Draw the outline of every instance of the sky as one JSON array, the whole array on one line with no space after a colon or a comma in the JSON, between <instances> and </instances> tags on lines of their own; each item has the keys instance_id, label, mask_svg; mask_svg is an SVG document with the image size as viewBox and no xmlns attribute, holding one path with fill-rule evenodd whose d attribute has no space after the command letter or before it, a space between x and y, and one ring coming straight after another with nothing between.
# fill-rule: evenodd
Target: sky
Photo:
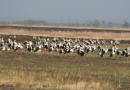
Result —
<instances>
[{"instance_id":1,"label":"sky","mask_svg":"<svg viewBox=\"0 0 130 90\"><path fill-rule=\"evenodd\" d=\"M0 21L16 21L32 19L35 20L43 20L51 22L83 22L96 20L110 22L122 22L125 20L130 21L130 0L0 0Z\"/></svg>"}]
</instances>

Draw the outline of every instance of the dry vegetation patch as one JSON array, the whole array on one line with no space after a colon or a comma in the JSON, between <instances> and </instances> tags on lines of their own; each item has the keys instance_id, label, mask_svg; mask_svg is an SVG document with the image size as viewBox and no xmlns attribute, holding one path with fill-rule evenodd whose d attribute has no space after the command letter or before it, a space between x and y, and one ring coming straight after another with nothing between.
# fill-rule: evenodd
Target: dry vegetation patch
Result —
<instances>
[{"instance_id":1,"label":"dry vegetation patch","mask_svg":"<svg viewBox=\"0 0 130 90\"><path fill-rule=\"evenodd\" d=\"M120 33L104 32L91 32L83 31L85 32L75 31L58 31L50 30L52 31L47 30L49 31L43 30L27 30L19 29L21 30L15 29L1 29L0 32L0 34L9 35L21 35L36 36L40 36L55 37L60 37L75 38L86 38L101 39L109 39L124 40L130 40L130 33L126 32L128 33L123 32L125 33Z\"/></svg>"}]
</instances>

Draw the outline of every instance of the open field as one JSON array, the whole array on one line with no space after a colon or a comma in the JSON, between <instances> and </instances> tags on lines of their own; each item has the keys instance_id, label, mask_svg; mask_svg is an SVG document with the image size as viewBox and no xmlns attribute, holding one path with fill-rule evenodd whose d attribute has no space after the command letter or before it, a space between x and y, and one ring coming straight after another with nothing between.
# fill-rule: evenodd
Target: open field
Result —
<instances>
[{"instance_id":1,"label":"open field","mask_svg":"<svg viewBox=\"0 0 130 90\"><path fill-rule=\"evenodd\" d=\"M97 28L89 27L73 27L57 26L30 26L14 25L0 25L0 34L11 35L23 35L36 36L40 36L55 37L59 37L76 38L85 38L102 39L109 39L126 40L130 40L130 28L109 28L111 27L105 28L101 27Z\"/></svg>"},{"instance_id":2,"label":"open field","mask_svg":"<svg viewBox=\"0 0 130 90\"><path fill-rule=\"evenodd\" d=\"M85 32L71 31L73 32L67 31L51 31L35 30L26 30L10 29L0 29L0 34L5 35L21 35L36 36L51 37L59 37L74 38L85 38L100 39L108 39L123 40L130 40L130 33L127 32L126 34L126 32L122 33L104 32Z\"/></svg>"},{"instance_id":3,"label":"open field","mask_svg":"<svg viewBox=\"0 0 130 90\"><path fill-rule=\"evenodd\" d=\"M101 58L96 51L95 54L86 54L85 57L80 57L73 53L64 55L60 55L59 53L53 52L49 53L49 52L34 53L30 53L27 51L21 50L23 51L13 52L14 51L6 52L0 52L0 84L0 88L12 89L22 89L20 90L27 89L48 89L53 90L51 89L58 90L67 90L71 89L72 90L105 90L129 90L130 88L130 57L127 58L122 56L115 56L111 58L107 55L105 57Z\"/></svg>"},{"instance_id":4,"label":"open field","mask_svg":"<svg viewBox=\"0 0 130 90\"><path fill-rule=\"evenodd\" d=\"M35 89L34 90L38 89L49 90L130 90L130 56L128 57L119 56L109 57L109 55L108 54L103 57L98 56L98 51L95 51L92 53L85 54L84 58L79 56L75 53L64 54L60 54L57 52L51 52L43 51L39 53L31 52L31 53L26 50L22 49L24 50L18 50L17 52L9 51L0 51L0 89L16 90L31 89ZM14 39L18 39L16 40L22 42L25 40L31 40L32 36L59 37L80 38L84 38L105 39L113 39L126 40L125 43L121 44L119 48L123 49L130 46L129 42L130 38L130 33L126 33L100 32L82 32L78 31L78 32L74 31L70 32L70 31L54 31L32 30L16 29L8 28L3 28L5 29L0 29L0 34L6 38L11 36L9 35L18 35L17 38L12 38ZM24 36L19 36L22 35Z\"/></svg>"}]
</instances>

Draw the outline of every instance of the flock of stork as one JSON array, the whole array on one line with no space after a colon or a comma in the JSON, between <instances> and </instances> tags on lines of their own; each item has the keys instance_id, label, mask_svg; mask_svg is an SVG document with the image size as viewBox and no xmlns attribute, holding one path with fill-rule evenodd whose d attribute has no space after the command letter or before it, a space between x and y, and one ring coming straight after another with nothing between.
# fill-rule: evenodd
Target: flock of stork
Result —
<instances>
[{"instance_id":1,"label":"flock of stork","mask_svg":"<svg viewBox=\"0 0 130 90\"><path fill-rule=\"evenodd\" d=\"M121 50L119 49L120 43L118 40L112 40L108 42L104 41L106 40L90 39L77 39L61 38L47 38L35 37L36 36L32 37L32 41L28 40L25 40L25 41L21 43L22 42L17 42L16 40L12 39L9 38L5 40L3 37L0 37L0 51L8 51L13 50L15 52L18 50L23 49L28 50L30 52L41 52L43 51L52 52L54 51L59 53L60 54L75 53L76 53L82 57L83 56L87 53L94 52L96 50L98 51L100 56L102 57L107 53L109 53L110 57L114 56L112 55L121 55L126 57L130 56L130 47L128 47L123 50Z\"/></svg>"}]
</instances>

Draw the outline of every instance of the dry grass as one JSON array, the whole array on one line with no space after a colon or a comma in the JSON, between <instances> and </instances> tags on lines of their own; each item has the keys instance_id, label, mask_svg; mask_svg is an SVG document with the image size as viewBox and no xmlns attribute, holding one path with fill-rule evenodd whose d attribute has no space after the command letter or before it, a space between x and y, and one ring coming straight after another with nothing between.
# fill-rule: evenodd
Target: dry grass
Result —
<instances>
[{"instance_id":1,"label":"dry grass","mask_svg":"<svg viewBox=\"0 0 130 90\"><path fill-rule=\"evenodd\" d=\"M48 89L50 88L54 88L62 90L115 90L115 87L109 82L102 82L104 83L93 81L89 81L87 82L81 81L71 84L63 84L65 85L58 84L54 84L54 81L50 82L42 81L44 82L40 81L35 81L33 77L27 76L27 78L13 77L15 78L6 78L8 79L2 78L0 80L0 85L10 85L10 86L23 88L26 89L24 88L38 89L42 89L43 87L47 87Z\"/></svg>"},{"instance_id":2,"label":"dry grass","mask_svg":"<svg viewBox=\"0 0 130 90\"><path fill-rule=\"evenodd\" d=\"M35 89L44 89L42 88L53 90L53 89L74 90L114 90L118 89L120 90L124 89L126 90L130 89L129 84L130 86L130 67L129 69L130 61L130 57L126 58L127 57L117 56L110 58L107 55L103 58L99 57L97 52L94 52L94 54L88 54L84 56L86 57L81 58L74 54L62 55L57 54L59 53L49 53L42 51L44 52L38 53L30 53L26 51L22 50L24 51L12 52L0 52L0 86L3 85L9 85L15 87L16 89L18 88L16 87L26 89L24 88ZM53 31L27 30L5 29L0 29L0 34L9 34L20 35L41 36L47 36L54 37L52 36L63 37L81 38L85 38L110 39L108 38L115 39L121 39L126 40L130 39L129 33L107 33L97 32L99 33L91 32L59 32ZM125 47L124 43L121 47ZM26 37L21 38L25 40Z\"/></svg>"},{"instance_id":3,"label":"dry grass","mask_svg":"<svg viewBox=\"0 0 130 90\"><path fill-rule=\"evenodd\" d=\"M73 28L76 29L74 28L79 29L94 29L107 30L130 30L130 28L120 27L90 27L86 26L88 27L84 26L63 26L49 25L28 25L14 24L9 24L5 25L0 25L3 26L20 26L29 27L27 26L32 27L41 27L45 28L43 27L52 28Z\"/></svg>"},{"instance_id":4,"label":"dry grass","mask_svg":"<svg viewBox=\"0 0 130 90\"><path fill-rule=\"evenodd\" d=\"M0 81L0 85L9 85L15 87L16 89L17 90L17 88L28 89L41 89L60 90L110 90L119 90L126 89L126 90L130 88L129 86L130 82L129 83L130 77L130 70L129 66L130 62L130 57L126 58L127 57L117 56L110 58L107 55L103 58L102 58L98 56L97 52L86 54L85 57L80 57L75 54L71 54L61 55L55 52L49 53L42 51L44 52L38 53L30 53L26 51L22 50L23 51L13 52L0 52Z\"/></svg>"},{"instance_id":5,"label":"dry grass","mask_svg":"<svg viewBox=\"0 0 130 90\"><path fill-rule=\"evenodd\" d=\"M110 33L106 32L86 32L72 31L73 32L67 31L52 31L36 30L25 30L19 29L21 30L13 29L1 29L0 32L0 34L9 35L11 34L16 35L23 35L36 36L40 36L55 37L60 37L75 38L86 38L101 39L110 39L125 40L129 40L130 38L130 33L116 33L108 32Z\"/></svg>"},{"instance_id":6,"label":"dry grass","mask_svg":"<svg viewBox=\"0 0 130 90\"><path fill-rule=\"evenodd\" d=\"M91 81L89 82L85 82L81 81L82 82L79 82L72 84L60 85L58 88L66 90L114 90L114 88L112 84L104 82L102 85L100 82Z\"/></svg>"}]
</instances>

